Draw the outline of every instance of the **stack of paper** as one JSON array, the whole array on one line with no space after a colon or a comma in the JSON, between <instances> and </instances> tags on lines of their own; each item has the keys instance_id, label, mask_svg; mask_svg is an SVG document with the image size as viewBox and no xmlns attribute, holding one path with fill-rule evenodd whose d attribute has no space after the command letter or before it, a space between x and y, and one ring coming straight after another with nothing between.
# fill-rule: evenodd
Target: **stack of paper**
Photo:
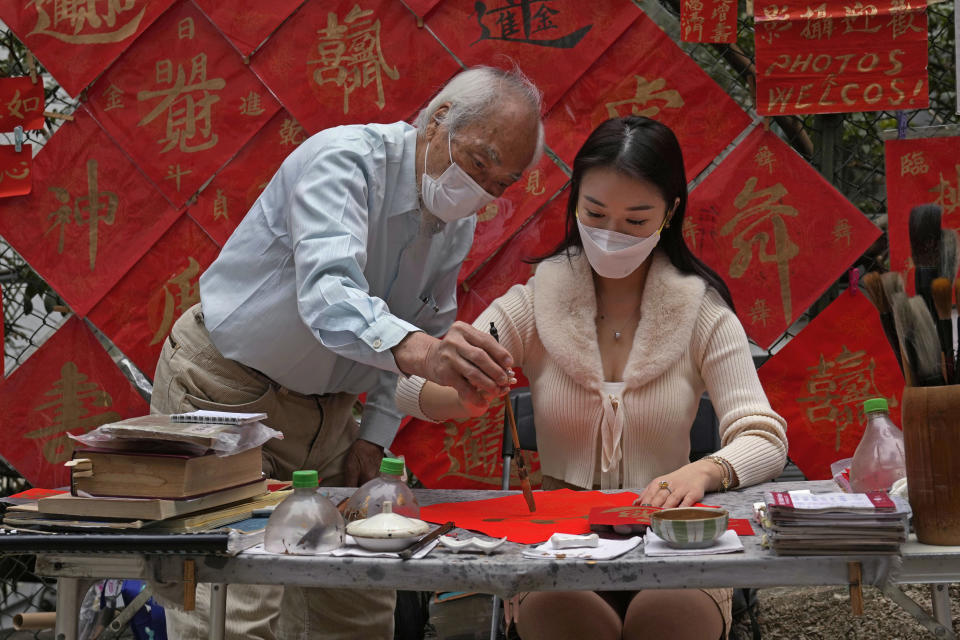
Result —
<instances>
[{"instance_id":1,"label":"stack of paper","mask_svg":"<svg viewBox=\"0 0 960 640\"><path fill-rule=\"evenodd\" d=\"M830 493L816 494L792 492L767 492L765 496L765 515L763 521L766 543L779 555L889 554L898 552L900 544L906 540L910 513L909 503L897 496L890 496L884 492L856 493Z\"/></svg>"}]
</instances>

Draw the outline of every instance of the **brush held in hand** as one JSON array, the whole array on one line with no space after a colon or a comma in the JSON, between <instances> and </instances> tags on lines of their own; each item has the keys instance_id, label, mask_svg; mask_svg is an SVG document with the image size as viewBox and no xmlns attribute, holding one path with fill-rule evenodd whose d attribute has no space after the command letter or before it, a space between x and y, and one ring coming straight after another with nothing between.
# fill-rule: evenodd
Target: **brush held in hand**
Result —
<instances>
[{"instance_id":1,"label":"brush held in hand","mask_svg":"<svg viewBox=\"0 0 960 640\"><path fill-rule=\"evenodd\" d=\"M915 269L915 283L916 293L921 296L926 303L931 317L935 316L935 309L933 303L931 291L932 280L940 275L941 259L941 208L934 204L925 204L914 207L911 211L909 218L909 236L911 251Z\"/></svg>"}]
</instances>

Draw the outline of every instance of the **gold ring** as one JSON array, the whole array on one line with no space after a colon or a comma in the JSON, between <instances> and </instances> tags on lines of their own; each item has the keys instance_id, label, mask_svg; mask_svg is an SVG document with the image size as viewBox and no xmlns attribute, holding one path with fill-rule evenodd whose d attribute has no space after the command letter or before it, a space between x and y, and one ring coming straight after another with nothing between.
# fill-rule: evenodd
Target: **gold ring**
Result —
<instances>
[{"instance_id":1,"label":"gold ring","mask_svg":"<svg viewBox=\"0 0 960 640\"><path fill-rule=\"evenodd\" d=\"M672 490L669 485L669 481L660 481L658 485L660 489L664 489L668 491L668 493L672 494Z\"/></svg>"}]
</instances>

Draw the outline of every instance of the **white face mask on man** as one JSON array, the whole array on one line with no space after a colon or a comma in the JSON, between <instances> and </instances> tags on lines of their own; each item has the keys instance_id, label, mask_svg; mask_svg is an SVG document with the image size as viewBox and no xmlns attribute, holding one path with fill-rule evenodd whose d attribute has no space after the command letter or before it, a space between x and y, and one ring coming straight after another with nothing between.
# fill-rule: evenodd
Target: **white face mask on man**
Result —
<instances>
[{"instance_id":1,"label":"white face mask on man","mask_svg":"<svg viewBox=\"0 0 960 640\"><path fill-rule=\"evenodd\" d=\"M448 131L448 152L450 156L451 164L438 178L431 177L426 170L429 148L429 141L425 150L424 171L422 175L421 195L424 206L434 215L445 222L451 222L469 216L496 198L487 192L452 159L451 137Z\"/></svg>"},{"instance_id":2,"label":"white face mask on man","mask_svg":"<svg viewBox=\"0 0 960 640\"><path fill-rule=\"evenodd\" d=\"M588 260L595 272L603 278L620 279L632 274L647 258L658 243L661 231L670 215L665 216L664 222L658 230L646 238L642 238L609 230L596 228L583 224L578 215L577 222L584 250Z\"/></svg>"}]
</instances>

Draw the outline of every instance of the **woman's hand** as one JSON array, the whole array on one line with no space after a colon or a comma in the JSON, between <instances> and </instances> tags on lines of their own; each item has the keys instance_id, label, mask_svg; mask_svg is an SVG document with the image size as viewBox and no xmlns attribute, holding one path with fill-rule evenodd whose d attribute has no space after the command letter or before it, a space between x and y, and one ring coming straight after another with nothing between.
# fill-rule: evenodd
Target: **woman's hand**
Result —
<instances>
[{"instance_id":1,"label":"woman's hand","mask_svg":"<svg viewBox=\"0 0 960 640\"><path fill-rule=\"evenodd\" d=\"M709 461L698 461L684 466L668 474L654 478L646 487L634 505L651 505L657 507L667 508L691 506L700 501L706 493L714 487L719 486L718 467Z\"/></svg>"}]
</instances>

